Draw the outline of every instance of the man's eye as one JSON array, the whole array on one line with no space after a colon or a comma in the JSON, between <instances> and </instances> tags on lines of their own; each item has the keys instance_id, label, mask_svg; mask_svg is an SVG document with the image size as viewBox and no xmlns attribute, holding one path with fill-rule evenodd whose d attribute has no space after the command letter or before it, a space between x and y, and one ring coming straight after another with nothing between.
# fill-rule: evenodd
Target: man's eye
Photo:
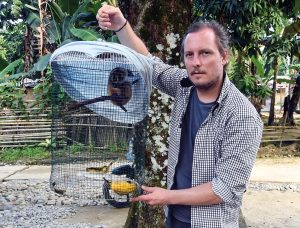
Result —
<instances>
[{"instance_id":1,"label":"man's eye","mask_svg":"<svg viewBox=\"0 0 300 228\"><path fill-rule=\"evenodd\" d=\"M205 56L209 55L211 53L209 52L202 52L202 55Z\"/></svg>"},{"instance_id":2,"label":"man's eye","mask_svg":"<svg viewBox=\"0 0 300 228\"><path fill-rule=\"evenodd\" d=\"M192 56L192 53L186 53L186 55L184 56L188 57Z\"/></svg>"}]
</instances>

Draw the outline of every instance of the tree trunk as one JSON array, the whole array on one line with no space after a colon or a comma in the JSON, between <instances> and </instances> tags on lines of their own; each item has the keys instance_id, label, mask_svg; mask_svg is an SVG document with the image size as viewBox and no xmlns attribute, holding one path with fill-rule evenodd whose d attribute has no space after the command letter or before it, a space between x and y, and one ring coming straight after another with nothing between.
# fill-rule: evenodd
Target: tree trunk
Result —
<instances>
[{"instance_id":1,"label":"tree trunk","mask_svg":"<svg viewBox=\"0 0 300 228\"><path fill-rule=\"evenodd\" d=\"M35 55L33 48L31 44L34 39L35 41L35 38L32 30L30 26L27 26L26 29L26 31L24 39L24 70L25 72L29 72L30 68L34 61L34 59L33 59Z\"/></svg>"},{"instance_id":2,"label":"tree trunk","mask_svg":"<svg viewBox=\"0 0 300 228\"><path fill-rule=\"evenodd\" d=\"M287 114L286 125L295 125L295 123L294 119L293 114L296 110L297 104L299 103L300 97L300 77L299 75L296 79L295 87L294 87L292 96L289 103L288 110Z\"/></svg>"},{"instance_id":3,"label":"tree trunk","mask_svg":"<svg viewBox=\"0 0 300 228\"><path fill-rule=\"evenodd\" d=\"M144 1L133 1L126 0L118 2L122 11L135 30L146 44L150 52L171 64L180 64L180 40L192 20L192 5L191 0L177 1L173 0L169 1L158 0ZM161 93L155 89L153 89L151 97L148 127L148 143L145 161L146 177L145 184L151 186L166 187L166 164L168 141L168 127L172 104L172 99ZM125 227L132 227L153 228L165 226L162 207L155 207L147 205L143 203L133 203L130 209ZM170 45L170 40L176 41L176 47ZM157 45L165 47L161 50L158 50Z\"/></svg>"},{"instance_id":4,"label":"tree trunk","mask_svg":"<svg viewBox=\"0 0 300 228\"><path fill-rule=\"evenodd\" d=\"M261 115L261 111L263 102L263 99L259 97L255 96L251 96L250 99L250 101L253 105L259 114Z\"/></svg>"},{"instance_id":5,"label":"tree trunk","mask_svg":"<svg viewBox=\"0 0 300 228\"><path fill-rule=\"evenodd\" d=\"M279 66L278 62L278 58L276 57L275 56L274 63L274 73L273 84L272 93L270 109L268 123L269 126L274 125L275 111L275 106L276 90L277 78Z\"/></svg>"}]
</instances>

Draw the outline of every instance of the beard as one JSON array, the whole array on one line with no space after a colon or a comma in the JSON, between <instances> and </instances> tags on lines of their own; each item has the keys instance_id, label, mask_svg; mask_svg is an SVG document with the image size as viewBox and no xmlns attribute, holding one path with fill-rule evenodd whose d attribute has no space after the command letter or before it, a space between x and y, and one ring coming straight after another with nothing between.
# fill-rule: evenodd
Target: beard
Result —
<instances>
[{"instance_id":1,"label":"beard","mask_svg":"<svg viewBox=\"0 0 300 228\"><path fill-rule=\"evenodd\" d=\"M218 78L216 78L216 79L204 82L199 82L196 80L191 80L196 88L200 90L206 91L211 89L214 88L214 87L219 85L219 83L220 79Z\"/></svg>"},{"instance_id":2,"label":"beard","mask_svg":"<svg viewBox=\"0 0 300 228\"><path fill-rule=\"evenodd\" d=\"M199 71L195 70L191 72L191 74L190 79L196 88L200 90L206 91L219 86L219 84L222 84L225 77L225 75L223 72L223 77L212 77L214 78L210 80L206 80L203 82L201 82L201 77L200 79L193 75L198 73L203 74L207 74L207 72L206 71L198 70ZM205 77L210 77L207 75L205 75Z\"/></svg>"},{"instance_id":3,"label":"beard","mask_svg":"<svg viewBox=\"0 0 300 228\"><path fill-rule=\"evenodd\" d=\"M207 83L194 83L195 87L200 90L205 90L203 91L208 90L215 86L217 83L217 81L211 81Z\"/></svg>"}]
</instances>

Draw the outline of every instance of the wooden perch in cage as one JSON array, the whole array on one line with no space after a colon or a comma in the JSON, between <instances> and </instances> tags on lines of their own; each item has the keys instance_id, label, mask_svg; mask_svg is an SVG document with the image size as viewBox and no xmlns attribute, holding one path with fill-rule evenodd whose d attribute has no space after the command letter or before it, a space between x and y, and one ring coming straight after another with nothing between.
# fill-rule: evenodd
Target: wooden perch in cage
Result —
<instances>
[{"instance_id":1,"label":"wooden perch in cage","mask_svg":"<svg viewBox=\"0 0 300 228\"><path fill-rule=\"evenodd\" d=\"M124 107L124 103L125 104L129 101L131 97L115 95L111 95L113 96L104 96L98 97L91 99L86 100L73 104L68 107L68 111L72 111L77 109L83 106L91 104L98 102L109 100L113 101L111 102L118 106L123 110L126 112L127 112L126 108Z\"/></svg>"}]
</instances>

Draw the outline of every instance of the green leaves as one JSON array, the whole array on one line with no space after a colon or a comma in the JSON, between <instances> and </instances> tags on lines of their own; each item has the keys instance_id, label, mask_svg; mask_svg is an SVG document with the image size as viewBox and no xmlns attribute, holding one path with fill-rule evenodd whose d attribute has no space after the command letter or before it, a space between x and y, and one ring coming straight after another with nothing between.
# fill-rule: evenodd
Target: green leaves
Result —
<instances>
[{"instance_id":1,"label":"green leaves","mask_svg":"<svg viewBox=\"0 0 300 228\"><path fill-rule=\"evenodd\" d=\"M41 22L39 17L37 13L31 12L30 12L26 18L26 20L25 20L28 25L35 31L37 31L37 27L40 27Z\"/></svg>"},{"instance_id":2,"label":"green leaves","mask_svg":"<svg viewBox=\"0 0 300 228\"><path fill-rule=\"evenodd\" d=\"M63 12L64 12L68 15L73 15L75 13L79 6L79 3L82 1L76 0L57 0L58 4Z\"/></svg>"},{"instance_id":3,"label":"green leaves","mask_svg":"<svg viewBox=\"0 0 300 228\"><path fill-rule=\"evenodd\" d=\"M23 63L23 60L22 59L18 59L11 63L0 72L0 81L4 81L7 80L7 79L10 75L10 73L14 73L17 68Z\"/></svg>"},{"instance_id":4,"label":"green leaves","mask_svg":"<svg viewBox=\"0 0 300 228\"><path fill-rule=\"evenodd\" d=\"M257 73L262 77L264 76L264 71L262 63L254 56L252 56L251 59L254 64L255 64Z\"/></svg>"},{"instance_id":5,"label":"green leaves","mask_svg":"<svg viewBox=\"0 0 300 228\"><path fill-rule=\"evenodd\" d=\"M281 35L275 34L274 35L270 37L270 39L264 48L264 54L266 55L267 59L281 58L285 59L290 54L292 45L290 39L289 41L288 37L282 37Z\"/></svg>"},{"instance_id":6,"label":"green leaves","mask_svg":"<svg viewBox=\"0 0 300 228\"><path fill-rule=\"evenodd\" d=\"M118 39L117 35L111 35L113 36L109 37L107 41L110 42L116 43L120 43L119 39Z\"/></svg>"},{"instance_id":7,"label":"green leaves","mask_svg":"<svg viewBox=\"0 0 300 228\"><path fill-rule=\"evenodd\" d=\"M78 38L82 39L80 40L89 41L96 41L98 39L103 39L104 37L98 33L93 30L87 29L83 29L71 28L70 30L72 34Z\"/></svg>"},{"instance_id":8,"label":"green leaves","mask_svg":"<svg viewBox=\"0 0 300 228\"><path fill-rule=\"evenodd\" d=\"M40 30L41 25L45 25L45 35L47 51L52 51L56 48L61 46L67 43L79 40L89 41L93 41L104 38L101 34L96 31L97 24L95 15L103 0L96 1L88 0L58 0L54 1L47 1L43 12L44 14L43 21L41 21L37 2L31 1L35 4L22 4L22 15L18 17L24 18L22 22L15 25L13 28L19 27L21 23L23 26L21 36L10 36L15 37L9 44L10 47L17 43L17 41L24 39L25 26L32 28L33 34L32 38L35 39L34 36L42 34ZM25 76L35 78L40 76L39 72L44 72L44 81L37 84L34 89L34 94L37 101L34 105L39 107L41 110L50 106L52 85L51 74L51 70L49 64L51 53L40 57L35 63L31 65L29 72L24 72L24 66L23 57L24 51L22 48L22 55L13 56L9 56L8 50L16 50L9 48L5 48L5 55L2 54L0 60L0 108L4 107L17 108L21 109L25 108L23 100L24 94L24 90L20 85L21 78ZM117 37L107 35L112 42L118 42ZM62 100L67 98L65 93L61 93ZM3 17L0 14L0 25ZM20 53L16 51L9 51L16 54ZM36 44L35 40L30 40L30 42ZM16 2L20 2L20 0L13 0ZM4 41L7 42L6 36ZM9 65L7 62L11 62ZM29 56L27 52L27 57Z\"/></svg>"},{"instance_id":9,"label":"green leaves","mask_svg":"<svg viewBox=\"0 0 300 228\"><path fill-rule=\"evenodd\" d=\"M295 16L300 13L300 1L298 0L293 0L295 1L295 5L293 11Z\"/></svg>"},{"instance_id":10,"label":"green leaves","mask_svg":"<svg viewBox=\"0 0 300 228\"><path fill-rule=\"evenodd\" d=\"M0 109L7 107L14 109L25 110L25 106L23 100L24 90L20 88L17 86L15 81L6 81L8 82L4 82L0 83Z\"/></svg>"},{"instance_id":11,"label":"green leaves","mask_svg":"<svg viewBox=\"0 0 300 228\"><path fill-rule=\"evenodd\" d=\"M78 1L75 2L71 1L59 1L56 3L52 1L49 3L51 7L51 13L53 16L54 20L49 21L47 27L47 31L48 39L50 43L58 43L58 46L63 46L61 45L77 39L87 41L94 41L98 39L103 39L103 36L94 30L90 28L86 29L79 26L85 24L79 20L89 20L96 16L91 16L91 12L85 12L87 6L91 7L90 2L92 0L86 0L79 6ZM76 7L73 6L71 7L72 4L76 6Z\"/></svg>"},{"instance_id":12,"label":"green leaves","mask_svg":"<svg viewBox=\"0 0 300 228\"><path fill-rule=\"evenodd\" d=\"M38 61L39 62L35 63L33 69L36 71L40 71L40 72L45 70L47 67L48 66L51 55L52 54L46 54L48 55L41 56Z\"/></svg>"},{"instance_id":13,"label":"green leaves","mask_svg":"<svg viewBox=\"0 0 300 228\"><path fill-rule=\"evenodd\" d=\"M83 2L73 14L71 20L70 19L70 24L74 25L75 21L76 21L79 14L83 12L84 12L85 9L90 2L92 0L84 0Z\"/></svg>"},{"instance_id":14,"label":"green leaves","mask_svg":"<svg viewBox=\"0 0 300 228\"><path fill-rule=\"evenodd\" d=\"M47 27L47 35L46 39L50 42L49 43L53 44L54 43L61 43L62 35L61 36L62 31L58 24L57 24L55 20L51 20L53 21L50 21Z\"/></svg>"},{"instance_id":15,"label":"green leaves","mask_svg":"<svg viewBox=\"0 0 300 228\"><path fill-rule=\"evenodd\" d=\"M54 17L55 21L60 22L62 22L64 18L66 15L61 8L57 3L53 1L49 1L49 4L52 15Z\"/></svg>"},{"instance_id":16,"label":"green leaves","mask_svg":"<svg viewBox=\"0 0 300 228\"><path fill-rule=\"evenodd\" d=\"M243 91L248 95L250 95L254 88L256 84L255 82L256 80L254 79L256 78L251 75L245 75L245 77L244 78L240 80L240 84L241 83L243 87Z\"/></svg>"},{"instance_id":17,"label":"green leaves","mask_svg":"<svg viewBox=\"0 0 300 228\"><path fill-rule=\"evenodd\" d=\"M20 16L22 10L22 6L23 4L21 0L13 0L13 3L11 8L12 10L12 14L17 17Z\"/></svg>"},{"instance_id":18,"label":"green leaves","mask_svg":"<svg viewBox=\"0 0 300 228\"><path fill-rule=\"evenodd\" d=\"M263 99L264 99L269 96L271 96L272 92L270 88L267 86L269 85L261 84L259 85L258 85L254 93L251 94L254 96L259 97Z\"/></svg>"}]
</instances>

